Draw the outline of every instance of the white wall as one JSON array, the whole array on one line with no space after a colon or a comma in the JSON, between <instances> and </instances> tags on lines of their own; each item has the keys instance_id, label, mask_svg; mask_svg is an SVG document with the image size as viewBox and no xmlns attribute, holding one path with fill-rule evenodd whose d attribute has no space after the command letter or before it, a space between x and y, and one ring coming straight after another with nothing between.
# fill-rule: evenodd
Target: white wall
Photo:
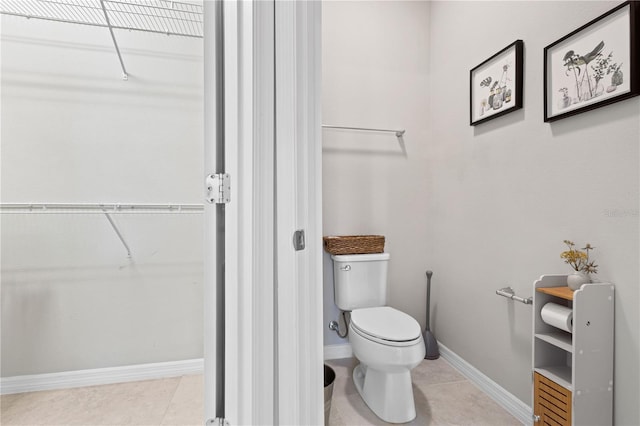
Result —
<instances>
[{"instance_id":1,"label":"white wall","mask_svg":"<svg viewBox=\"0 0 640 426\"><path fill-rule=\"evenodd\" d=\"M396 129L407 129L402 141L393 135L324 129L323 137L323 235L380 234L387 236L385 251L390 253L388 302L413 316L424 325L426 286L425 272L430 266L426 261L426 253L429 243L426 239L427 171L424 166L429 134L429 89L428 84L429 2L375 2L323 2L323 120L324 124ZM325 311L324 318L325 345L344 342L326 326L329 321L338 318L338 311L333 301L333 280L330 257L325 253L324 262ZM434 282L439 278L436 271Z\"/></svg>"},{"instance_id":2,"label":"white wall","mask_svg":"<svg viewBox=\"0 0 640 426\"><path fill-rule=\"evenodd\" d=\"M116 32L130 80L123 82L116 54L107 29L2 16L2 67L1 202L6 203L201 203L202 195L203 114L202 109L202 40L120 31ZM141 214L113 216L132 251L132 259L127 259L126 252L104 216L87 214L2 214L2 377L196 358L202 357L202 215Z\"/></svg>"},{"instance_id":3,"label":"white wall","mask_svg":"<svg viewBox=\"0 0 640 426\"><path fill-rule=\"evenodd\" d=\"M616 2L532 2L433 2L431 7L430 88L432 135L426 154L428 208L424 219L427 224L428 261L439 278L432 291L435 304L434 334L448 347L525 402L531 404L531 308L496 296L494 290L510 284L519 296L532 296L532 283L539 275L571 272L559 257L565 238L581 245L588 242L597 247L593 255L600 266L597 278L616 283L615 352L615 424L640 425L637 397L640 393L639 257L639 189L640 97L548 124L543 122L543 48L554 41L613 7ZM524 109L475 127L469 127L469 70L518 38L524 40Z\"/></svg>"}]
</instances>

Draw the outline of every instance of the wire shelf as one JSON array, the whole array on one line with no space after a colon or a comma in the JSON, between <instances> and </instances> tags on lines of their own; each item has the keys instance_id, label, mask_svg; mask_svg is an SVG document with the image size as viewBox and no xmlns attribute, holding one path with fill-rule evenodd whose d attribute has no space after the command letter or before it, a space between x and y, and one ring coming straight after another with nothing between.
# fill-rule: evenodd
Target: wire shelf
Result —
<instances>
[{"instance_id":1,"label":"wire shelf","mask_svg":"<svg viewBox=\"0 0 640 426\"><path fill-rule=\"evenodd\" d=\"M53 204L41 203L0 203L0 214L92 214L117 214L121 213L126 214L134 213L141 214L158 213L162 214L193 213L201 213L205 210L203 204L73 204L57 203Z\"/></svg>"},{"instance_id":2,"label":"wire shelf","mask_svg":"<svg viewBox=\"0 0 640 426\"><path fill-rule=\"evenodd\" d=\"M0 203L0 215L7 214L99 214L104 215L110 225L125 249L127 253L127 257L132 258L131 250L117 224L110 215L117 214L201 214L204 212L204 205L200 204L82 204L60 203L51 204L43 203Z\"/></svg>"},{"instance_id":3,"label":"wire shelf","mask_svg":"<svg viewBox=\"0 0 640 426\"><path fill-rule=\"evenodd\" d=\"M0 5L0 13L22 17L126 30L131 30L190 37L203 38L203 7L202 3L161 0L1 0Z\"/></svg>"}]
</instances>

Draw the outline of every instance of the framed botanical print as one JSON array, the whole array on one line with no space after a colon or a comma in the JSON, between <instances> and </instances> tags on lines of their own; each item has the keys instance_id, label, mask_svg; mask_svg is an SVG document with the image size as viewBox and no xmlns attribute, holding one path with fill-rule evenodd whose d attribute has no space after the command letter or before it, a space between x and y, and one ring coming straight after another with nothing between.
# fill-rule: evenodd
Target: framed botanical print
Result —
<instances>
[{"instance_id":1,"label":"framed botanical print","mask_svg":"<svg viewBox=\"0 0 640 426\"><path fill-rule=\"evenodd\" d=\"M470 72L470 125L473 126L521 108L523 104L523 40L516 41L492 56L474 68Z\"/></svg>"},{"instance_id":2,"label":"framed botanical print","mask_svg":"<svg viewBox=\"0 0 640 426\"><path fill-rule=\"evenodd\" d=\"M640 4L636 0L623 3L553 43L544 49L544 121L549 122L597 108L635 96L640 93L640 70L638 66L639 45L638 38L638 12Z\"/></svg>"}]
</instances>

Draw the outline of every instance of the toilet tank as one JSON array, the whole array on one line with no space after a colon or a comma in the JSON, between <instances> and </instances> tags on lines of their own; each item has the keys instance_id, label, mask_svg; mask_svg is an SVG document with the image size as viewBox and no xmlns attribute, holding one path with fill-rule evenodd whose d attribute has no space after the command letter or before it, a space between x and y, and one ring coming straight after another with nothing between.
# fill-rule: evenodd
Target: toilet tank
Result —
<instances>
[{"instance_id":1,"label":"toilet tank","mask_svg":"<svg viewBox=\"0 0 640 426\"><path fill-rule=\"evenodd\" d=\"M337 255L330 256L333 261L335 302L340 310L349 311L360 308L386 306L387 278L388 262L390 258L389 253L379 253L377 254Z\"/></svg>"}]
</instances>

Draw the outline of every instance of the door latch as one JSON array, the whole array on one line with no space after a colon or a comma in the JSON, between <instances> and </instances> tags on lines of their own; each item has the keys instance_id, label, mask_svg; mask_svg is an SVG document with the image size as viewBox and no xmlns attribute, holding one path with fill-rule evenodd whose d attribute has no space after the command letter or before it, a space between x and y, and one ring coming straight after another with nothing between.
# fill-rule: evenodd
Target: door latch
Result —
<instances>
[{"instance_id":1,"label":"door latch","mask_svg":"<svg viewBox=\"0 0 640 426\"><path fill-rule=\"evenodd\" d=\"M293 244L296 251L300 251L305 249L305 231L303 230L297 230L294 232L293 239Z\"/></svg>"}]
</instances>

